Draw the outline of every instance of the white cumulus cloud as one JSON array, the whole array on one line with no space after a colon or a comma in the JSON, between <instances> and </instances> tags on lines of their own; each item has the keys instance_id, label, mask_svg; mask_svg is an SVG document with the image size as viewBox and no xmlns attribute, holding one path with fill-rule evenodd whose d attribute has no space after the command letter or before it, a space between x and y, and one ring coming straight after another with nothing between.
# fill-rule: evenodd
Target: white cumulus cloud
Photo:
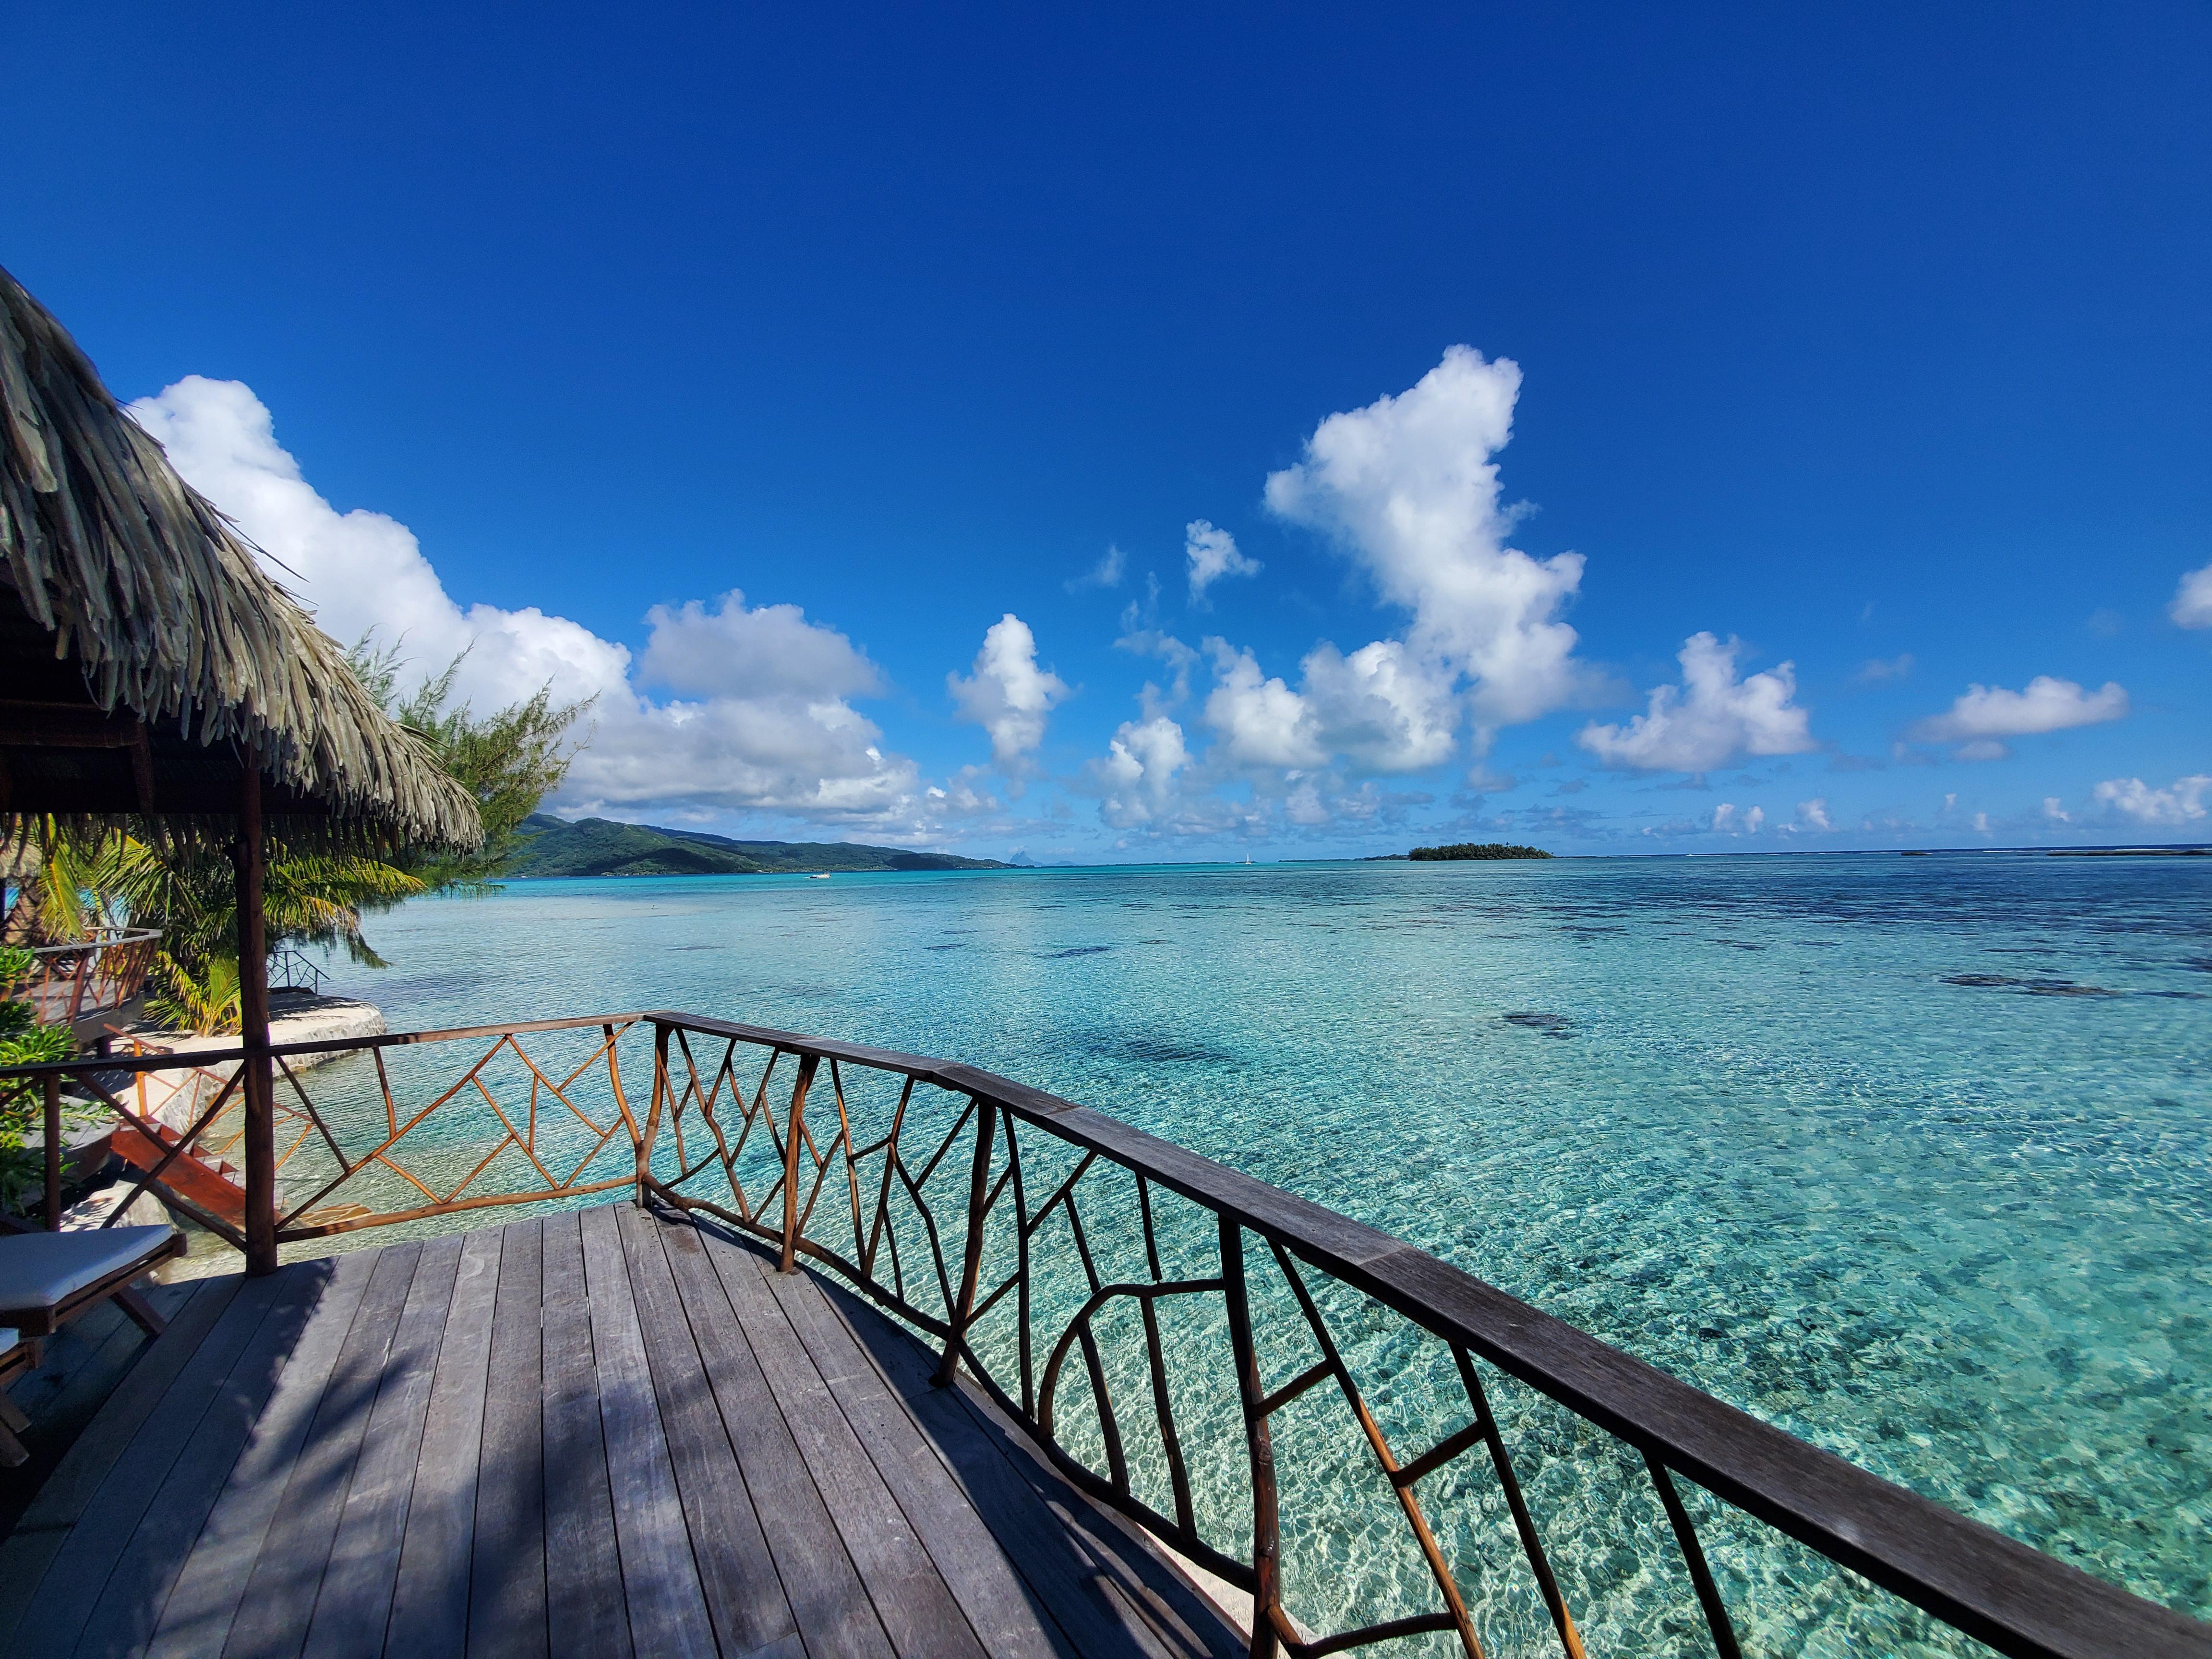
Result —
<instances>
[{"instance_id":1,"label":"white cumulus cloud","mask_svg":"<svg viewBox=\"0 0 2212 1659\"><path fill-rule=\"evenodd\" d=\"M602 702L592 739L578 756L554 805L572 814L681 809L696 812L764 811L815 819L914 829L919 775L912 760L884 750L880 728L842 701L815 704L802 698L715 699L655 704L632 695Z\"/></svg>"},{"instance_id":2,"label":"white cumulus cloud","mask_svg":"<svg viewBox=\"0 0 2212 1659\"><path fill-rule=\"evenodd\" d=\"M2169 607L2169 616L2179 626L2192 629L2212 628L2212 562L2204 567L2184 574Z\"/></svg>"},{"instance_id":3,"label":"white cumulus cloud","mask_svg":"<svg viewBox=\"0 0 2212 1659\"><path fill-rule=\"evenodd\" d=\"M1295 769L1319 767L1328 759L1309 701L1291 690L1280 678L1265 678L1250 651L1237 652L1218 638L1204 642L1214 656L1216 684L1205 705L1205 720L1220 738L1221 758L1234 765Z\"/></svg>"},{"instance_id":4,"label":"white cumulus cloud","mask_svg":"<svg viewBox=\"0 0 2212 1659\"><path fill-rule=\"evenodd\" d=\"M1103 793L1100 812L1106 823L1117 829L1136 829L1153 824L1172 814L1178 795L1178 775L1189 762L1182 726L1162 713L1139 721L1123 722L1109 743L1108 756L1092 764Z\"/></svg>"},{"instance_id":5,"label":"white cumulus cloud","mask_svg":"<svg viewBox=\"0 0 2212 1659\"><path fill-rule=\"evenodd\" d=\"M1217 684L1205 707L1206 724L1223 739L1218 759L1234 767L1315 768L1342 760L1358 772L1399 773L1425 769L1449 757L1457 708L1449 679L1416 660L1401 641L1377 641L1346 656L1326 642L1304 658L1300 686L1295 691L1279 677L1267 677L1249 649L1239 650L1220 638L1208 638L1204 643L1212 656Z\"/></svg>"},{"instance_id":6,"label":"white cumulus cloud","mask_svg":"<svg viewBox=\"0 0 2212 1659\"><path fill-rule=\"evenodd\" d=\"M1364 772L1401 773L1421 770L1443 762L1450 756L1459 710L1449 673L1420 659L1405 642L1391 640L1374 641L1346 656L1326 641L1308 654L1302 663L1304 689L1325 749Z\"/></svg>"},{"instance_id":7,"label":"white cumulus cloud","mask_svg":"<svg viewBox=\"0 0 2212 1659\"><path fill-rule=\"evenodd\" d=\"M1700 773L1717 769L1739 755L1774 756L1806 752L1816 747L1809 732L1809 712L1795 704L1794 666L1789 663L1738 679L1735 665L1741 642L1702 632L1686 641L1678 658L1683 670L1682 685L1662 685L1650 691L1648 709L1625 725L1590 723L1577 736L1578 743L1607 763L1641 769Z\"/></svg>"},{"instance_id":8,"label":"white cumulus cloud","mask_svg":"<svg viewBox=\"0 0 2212 1659\"><path fill-rule=\"evenodd\" d=\"M829 627L807 622L800 607L786 604L746 608L742 592L732 590L710 613L697 599L677 608L656 605L646 613L652 633L638 666L639 681L690 696L744 699L782 696L825 702L852 696L879 694L886 688L878 669L844 635Z\"/></svg>"},{"instance_id":9,"label":"white cumulus cloud","mask_svg":"<svg viewBox=\"0 0 2212 1659\"><path fill-rule=\"evenodd\" d=\"M1297 677L1270 673L1253 652L1217 639L1205 641L1216 680L1202 714L1214 743L1192 763L1194 775L1216 784L1233 778L1297 823L1381 810L1388 798L1363 786L1346 793L1346 776L1422 771L1450 760L1468 714L1478 761L1501 726L1529 720L1589 694L1597 678L1573 656L1577 635L1559 617L1578 586L1583 562L1573 553L1540 561L1505 544L1517 513L1503 503L1495 456L1508 441L1521 379L1518 366L1456 345L1410 390L1321 421L1297 464L1267 477L1265 500L1278 518L1322 532L1368 574L1382 600L1411 614L1401 633L1347 651L1325 641L1304 655ZM1257 569L1224 531L1200 520L1188 526L1186 549L1194 600L1222 576ZM1191 660L1179 659L1172 702L1149 687L1143 708L1147 720L1182 699ZM1150 615L1134 605L1124 620L1130 649L1151 649Z\"/></svg>"},{"instance_id":10,"label":"white cumulus cloud","mask_svg":"<svg viewBox=\"0 0 2212 1659\"><path fill-rule=\"evenodd\" d=\"M1958 757L1970 760L1996 759L2008 752L2003 739L2058 731L2121 719L2129 712L2129 696L2118 684L2109 682L2093 694L2077 684L2049 676L2038 676L2021 691L1975 684L1955 701L1948 712L1918 721L1910 733L1917 742L1959 744Z\"/></svg>"},{"instance_id":11,"label":"white cumulus cloud","mask_svg":"<svg viewBox=\"0 0 2212 1659\"><path fill-rule=\"evenodd\" d=\"M325 630L347 644L370 632L400 652L416 680L462 656L457 694L485 709L527 697L549 683L562 700L595 698L591 736L553 805L563 811L770 811L816 819L921 830L927 818L914 763L883 749L880 730L846 700L882 690L880 673L846 637L785 605L750 609L732 591L711 611L697 602L649 612L650 635L634 683L629 649L564 617L453 600L410 531L389 516L358 508L341 514L306 481L299 462L275 440L271 413L244 384L191 376L130 406L131 416L162 444L182 476L234 519L270 560L272 574L308 605ZM650 684L677 694L656 702L640 688Z\"/></svg>"},{"instance_id":12,"label":"white cumulus cloud","mask_svg":"<svg viewBox=\"0 0 2212 1659\"><path fill-rule=\"evenodd\" d=\"M1495 455L1508 441L1522 377L1518 365L1457 345L1409 391L1323 420L1307 441L1303 460L1267 478L1266 502L1279 517L1330 535L1370 574L1384 599L1413 613L1406 642L1415 655L1474 681L1474 708L1483 731L1532 720L1583 696L1590 676L1572 656L1577 635L1559 615L1577 590L1583 566L1581 556L1565 552L1541 561L1505 544L1515 515L1502 503Z\"/></svg>"},{"instance_id":13,"label":"white cumulus cloud","mask_svg":"<svg viewBox=\"0 0 2212 1659\"><path fill-rule=\"evenodd\" d=\"M1796 804L1797 823L1805 829L1818 831L1830 831L1832 828L1826 801L1824 798L1816 798Z\"/></svg>"},{"instance_id":14,"label":"white cumulus cloud","mask_svg":"<svg viewBox=\"0 0 2212 1659\"><path fill-rule=\"evenodd\" d=\"M129 406L131 416L161 444L182 476L226 513L269 557L270 574L309 607L325 632L349 646L374 629L384 646L399 647L419 674L435 672L466 650L458 684L460 695L489 706L527 697L550 680L557 696L572 701L617 690L625 684L629 652L574 622L531 608L512 611L480 604L465 611L449 597L410 530L387 515L357 508L341 514L306 481L296 459L276 441L270 412L246 385L194 375Z\"/></svg>"},{"instance_id":15,"label":"white cumulus cloud","mask_svg":"<svg viewBox=\"0 0 2212 1659\"><path fill-rule=\"evenodd\" d=\"M2099 804L2145 825L2172 826L2203 822L2208 816L2205 797L2212 789L2212 775L2195 775L2178 779L2171 787L2161 789L2150 787L2140 778L2109 780L2095 785L2094 796Z\"/></svg>"},{"instance_id":16,"label":"white cumulus cloud","mask_svg":"<svg viewBox=\"0 0 2212 1659\"><path fill-rule=\"evenodd\" d=\"M983 726L991 738L994 763L1009 773L1020 771L1043 740L1048 712L1069 695L1069 687L1053 672L1038 665L1035 637L1029 625L1011 611L988 629L969 678L948 674L947 686L963 718Z\"/></svg>"},{"instance_id":17,"label":"white cumulus cloud","mask_svg":"<svg viewBox=\"0 0 2212 1659\"><path fill-rule=\"evenodd\" d=\"M1208 587L1223 577L1258 574L1263 565L1240 552L1231 533L1202 519L1192 521L1186 528L1186 554L1190 595L1194 602L1203 602Z\"/></svg>"}]
</instances>

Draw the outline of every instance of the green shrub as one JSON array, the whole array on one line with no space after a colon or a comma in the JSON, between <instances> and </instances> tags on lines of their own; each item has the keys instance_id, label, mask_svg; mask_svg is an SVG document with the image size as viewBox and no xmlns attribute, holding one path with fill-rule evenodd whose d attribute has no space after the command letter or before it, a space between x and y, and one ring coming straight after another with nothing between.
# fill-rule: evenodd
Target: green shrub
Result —
<instances>
[{"instance_id":1,"label":"green shrub","mask_svg":"<svg viewBox=\"0 0 2212 1659\"><path fill-rule=\"evenodd\" d=\"M21 1212L27 1199L42 1190L44 1176L43 1089L34 1081L0 1079L0 1206ZM76 1052L73 1035L67 1027L39 1025L23 1003L0 1003L0 1067L68 1060Z\"/></svg>"}]
</instances>

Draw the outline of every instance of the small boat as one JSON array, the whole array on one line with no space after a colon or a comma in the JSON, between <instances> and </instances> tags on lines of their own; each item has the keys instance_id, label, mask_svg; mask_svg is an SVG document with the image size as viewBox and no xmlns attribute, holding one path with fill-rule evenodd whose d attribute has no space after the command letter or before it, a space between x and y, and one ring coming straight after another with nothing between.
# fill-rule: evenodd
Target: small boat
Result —
<instances>
[{"instance_id":1,"label":"small boat","mask_svg":"<svg viewBox=\"0 0 2212 1659\"><path fill-rule=\"evenodd\" d=\"M808 879L821 880L826 880L830 878L830 872L814 872L808 876Z\"/></svg>"}]
</instances>

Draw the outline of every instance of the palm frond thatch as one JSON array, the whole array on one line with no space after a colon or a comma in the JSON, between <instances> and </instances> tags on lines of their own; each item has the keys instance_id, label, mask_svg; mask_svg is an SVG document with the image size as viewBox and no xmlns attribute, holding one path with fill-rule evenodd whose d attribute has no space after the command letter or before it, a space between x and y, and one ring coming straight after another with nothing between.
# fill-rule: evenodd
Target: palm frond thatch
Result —
<instances>
[{"instance_id":1,"label":"palm frond thatch","mask_svg":"<svg viewBox=\"0 0 2212 1659\"><path fill-rule=\"evenodd\" d=\"M178 476L159 444L129 419L67 331L3 269L0 269L0 570L27 617L53 636L55 655L76 663L95 703L111 713L127 708L153 726L168 724L204 747L234 740L268 778L313 799L334 814L422 844L473 847L483 838L474 801L416 738L387 717L347 665L344 652L260 566L252 547L225 517Z\"/></svg>"}]
</instances>

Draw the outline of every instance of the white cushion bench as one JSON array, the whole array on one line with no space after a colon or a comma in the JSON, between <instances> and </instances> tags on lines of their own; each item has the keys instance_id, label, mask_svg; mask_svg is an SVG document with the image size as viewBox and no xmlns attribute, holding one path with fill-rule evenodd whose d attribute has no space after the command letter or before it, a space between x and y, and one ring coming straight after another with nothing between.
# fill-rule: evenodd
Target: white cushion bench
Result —
<instances>
[{"instance_id":1,"label":"white cushion bench","mask_svg":"<svg viewBox=\"0 0 2212 1659\"><path fill-rule=\"evenodd\" d=\"M130 1287L131 1282L163 1261L185 1254L184 1237L174 1227L162 1224L66 1231L27 1231L0 1236L0 1326L10 1327L27 1339L48 1335L100 1300L111 1298L150 1335L159 1336L164 1326L160 1316Z\"/></svg>"},{"instance_id":2,"label":"white cushion bench","mask_svg":"<svg viewBox=\"0 0 2212 1659\"><path fill-rule=\"evenodd\" d=\"M39 1364L40 1339L103 1300L110 1299L151 1336L159 1337L165 1326L161 1316L131 1286L133 1281L162 1261L185 1254L185 1238L173 1226L155 1225L71 1231L18 1231L0 1235L0 1382ZM0 1467L20 1467L28 1455L19 1437L28 1421L5 1394L0 1392Z\"/></svg>"}]
</instances>

